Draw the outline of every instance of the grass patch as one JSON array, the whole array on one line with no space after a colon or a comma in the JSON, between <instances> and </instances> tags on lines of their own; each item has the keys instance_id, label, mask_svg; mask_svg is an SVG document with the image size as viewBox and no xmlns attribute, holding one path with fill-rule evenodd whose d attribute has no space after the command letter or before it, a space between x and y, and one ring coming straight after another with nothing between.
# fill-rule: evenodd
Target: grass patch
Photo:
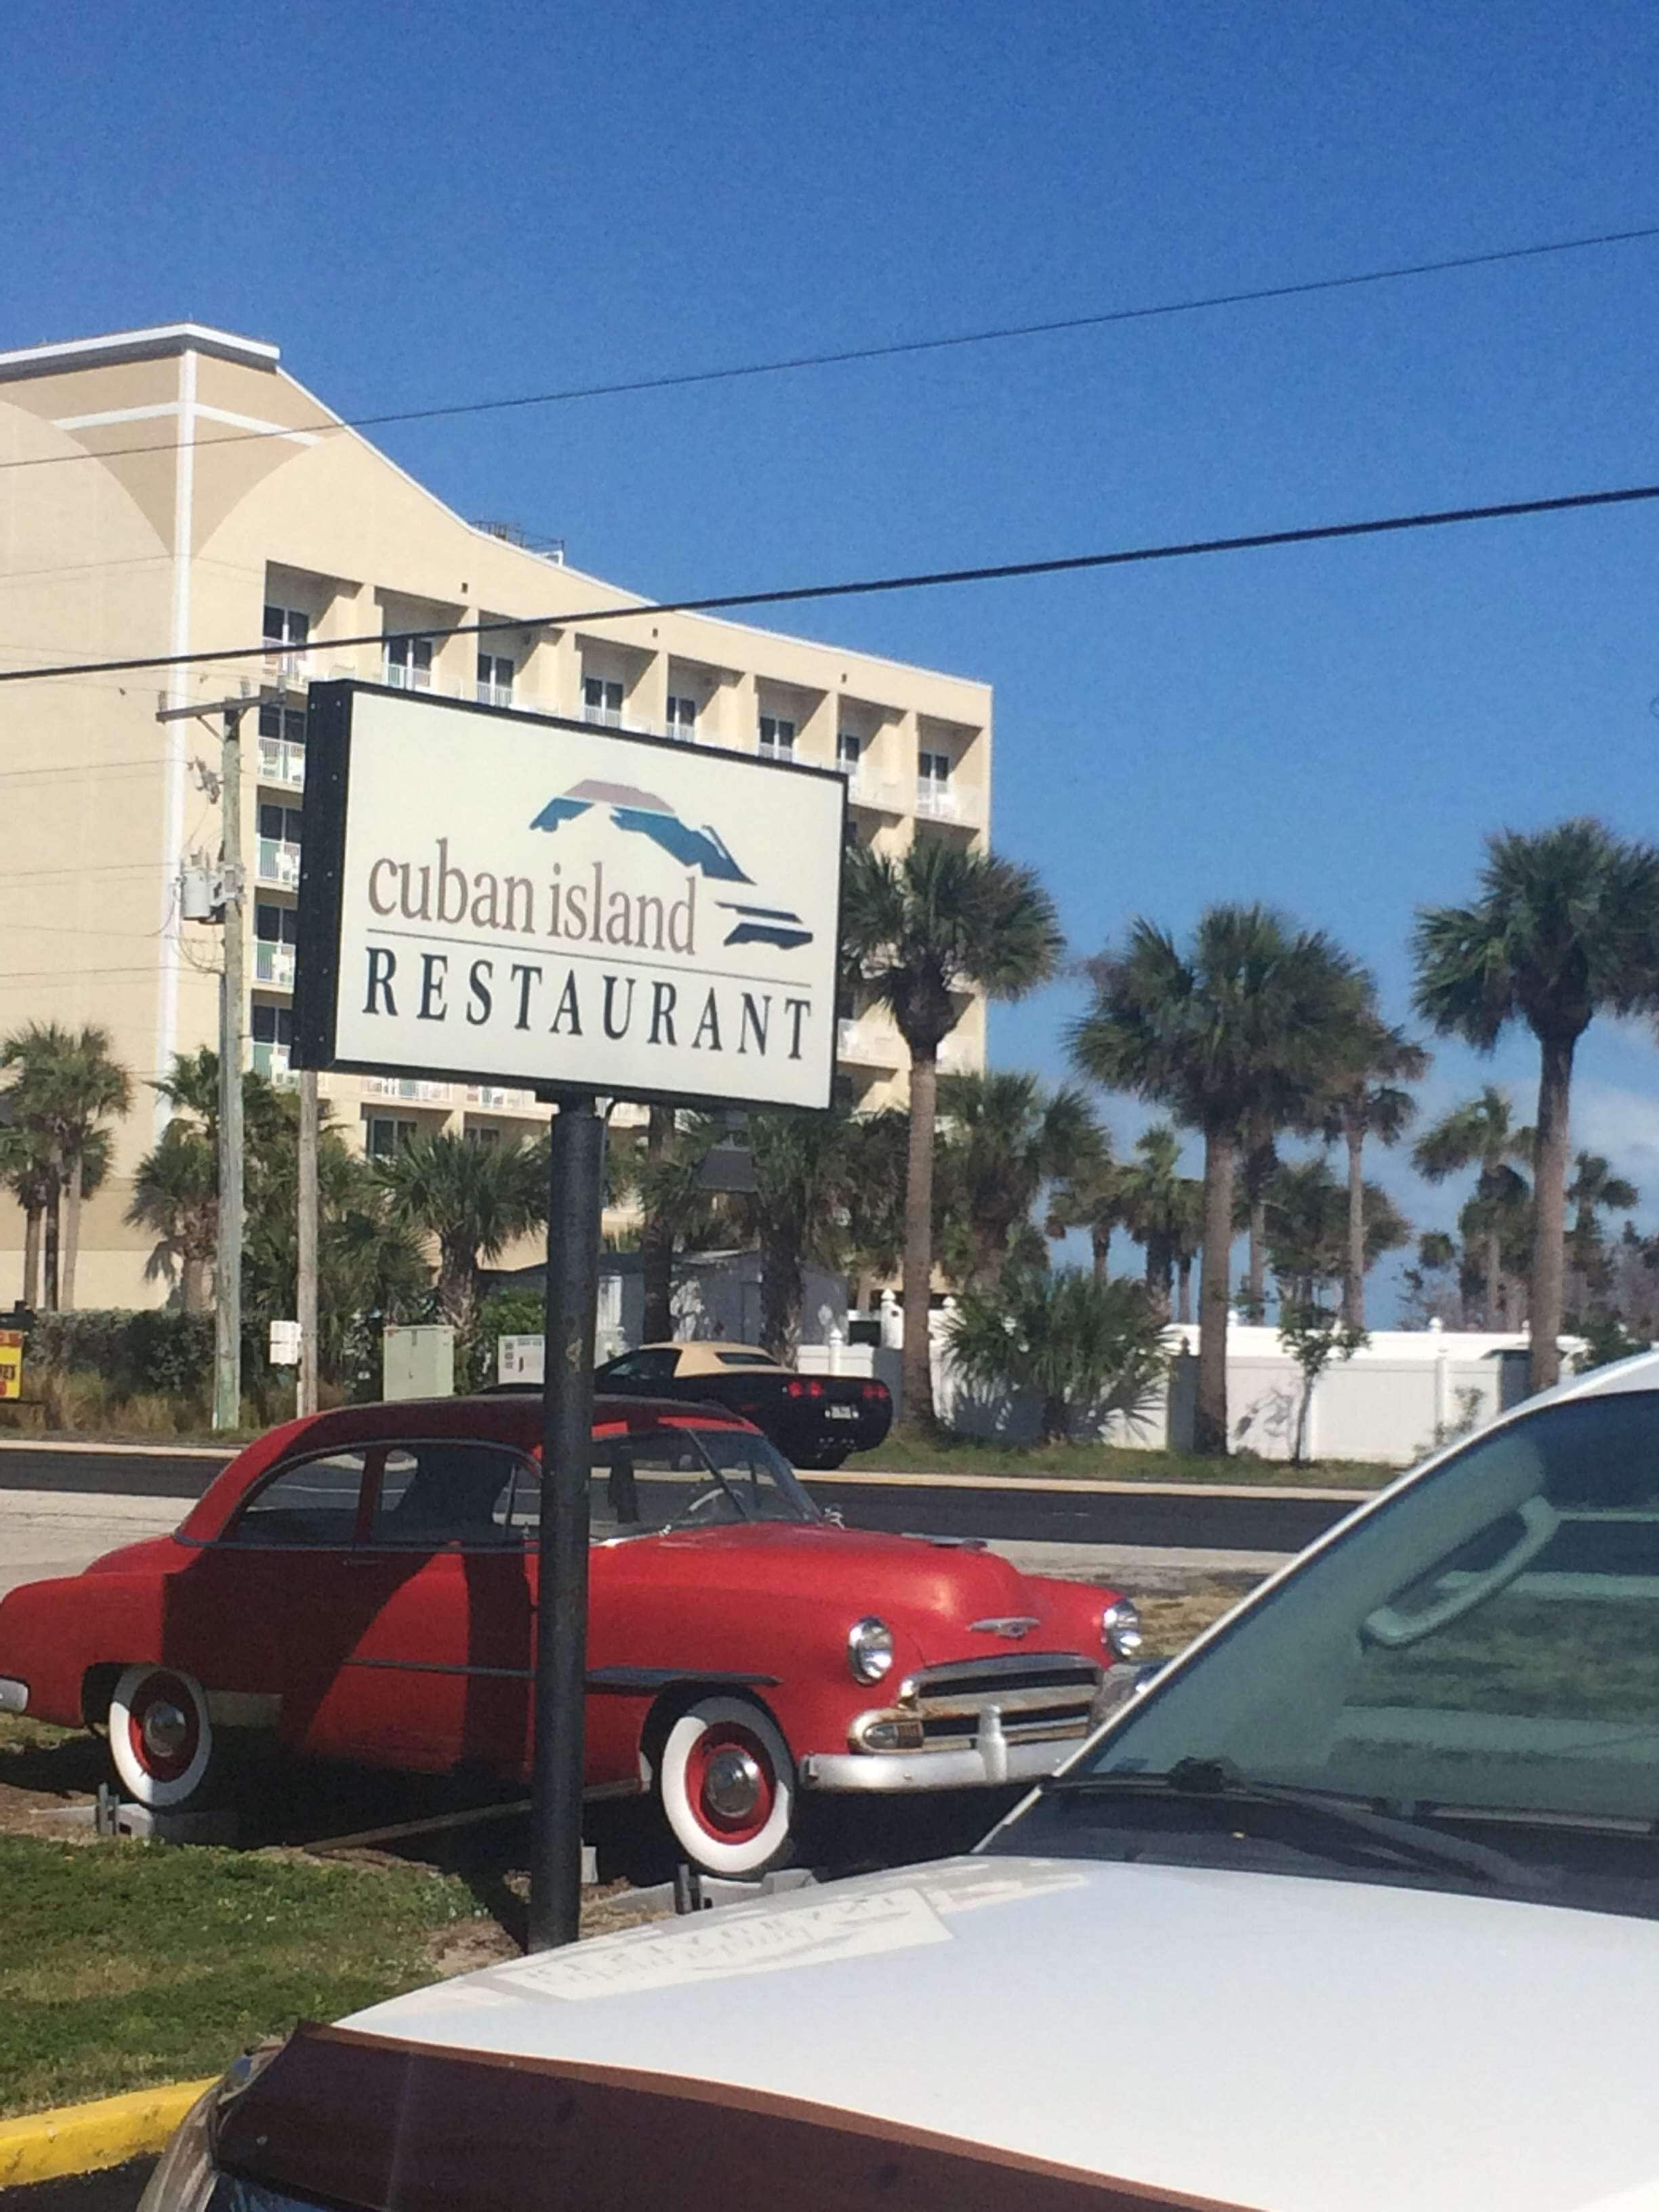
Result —
<instances>
[{"instance_id":1,"label":"grass patch","mask_svg":"<svg viewBox=\"0 0 1659 2212\"><path fill-rule=\"evenodd\" d=\"M299 2018L330 2019L434 1979L434 1940L482 1915L467 1887L453 1877L399 1866L372 1869L155 1844L63 1844L27 1837L0 1837L0 2117L216 2073L248 2043L291 2027Z\"/></svg>"},{"instance_id":2,"label":"grass patch","mask_svg":"<svg viewBox=\"0 0 1659 2212\"><path fill-rule=\"evenodd\" d=\"M1250 1485L1376 1489L1401 1474L1401 1468L1365 1462L1319 1462L1303 1467L1237 1454L1220 1461L1164 1451L1080 1443L1046 1447L1015 1446L959 1437L933 1437L900 1426L872 1452L853 1455L846 1463L848 1470L1015 1476L1060 1480L1081 1478L1124 1482Z\"/></svg>"},{"instance_id":3,"label":"grass patch","mask_svg":"<svg viewBox=\"0 0 1659 2212\"><path fill-rule=\"evenodd\" d=\"M1165 1595L1149 1593L1136 1599L1145 1635L1146 1655L1161 1659L1172 1658L1247 1595L1238 1588L1210 1583L1182 1593Z\"/></svg>"}]
</instances>

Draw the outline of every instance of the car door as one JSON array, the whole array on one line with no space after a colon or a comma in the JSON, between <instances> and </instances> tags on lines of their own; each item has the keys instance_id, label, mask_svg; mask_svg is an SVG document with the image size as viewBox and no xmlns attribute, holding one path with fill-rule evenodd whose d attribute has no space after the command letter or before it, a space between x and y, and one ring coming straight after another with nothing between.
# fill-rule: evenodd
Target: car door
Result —
<instances>
[{"instance_id":1,"label":"car door","mask_svg":"<svg viewBox=\"0 0 1659 2212\"><path fill-rule=\"evenodd\" d=\"M532 1459L507 1443L453 1436L390 1439L380 1453L364 1528L345 1573L352 1586L356 1640L341 1670L349 1680L349 1699L335 1717L336 1747L401 1765L436 1771L463 1766L517 1773L528 1721L533 1662L533 1547L538 1474Z\"/></svg>"},{"instance_id":2,"label":"car door","mask_svg":"<svg viewBox=\"0 0 1659 2212\"><path fill-rule=\"evenodd\" d=\"M307 1743L356 1638L349 1563L366 1505L371 1454L357 1447L301 1455L278 1466L251 1492L224 1529L184 1572L167 1577L162 1656L197 1674L209 1689L260 1699L276 1716L285 1740Z\"/></svg>"}]
</instances>

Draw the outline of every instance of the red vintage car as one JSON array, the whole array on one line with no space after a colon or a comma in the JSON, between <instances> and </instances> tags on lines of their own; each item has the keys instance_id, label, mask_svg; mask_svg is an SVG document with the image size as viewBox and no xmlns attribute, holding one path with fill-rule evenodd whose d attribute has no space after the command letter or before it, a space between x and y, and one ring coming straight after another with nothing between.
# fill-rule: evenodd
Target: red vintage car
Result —
<instances>
[{"instance_id":1,"label":"red vintage car","mask_svg":"<svg viewBox=\"0 0 1659 2212\"><path fill-rule=\"evenodd\" d=\"M711 1873L752 1873L787 1854L800 1790L884 1793L992 1785L1044 1774L1085 1731L1106 1668L1139 1644L1133 1606L1093 1586L1022 1576L1003 1559L970 1545L848 1530L819 1512L771 1443L745 1421L707 1407L612 1398L598 1401L593 1431L586 1784L591 1798L653 1792L684 1855ZM495 1397L349 1407L283 1425L240 1452L173 1534L113 1551L77 1576L25 1585L0 1602L0 1709L106 1730L119 1783L141 1803L179 1808L208 1795L228 1730L264 1727L292 1749L408 1770L528 1774L539 1487L539 1400Z\"/></svg>"}]
</instances>

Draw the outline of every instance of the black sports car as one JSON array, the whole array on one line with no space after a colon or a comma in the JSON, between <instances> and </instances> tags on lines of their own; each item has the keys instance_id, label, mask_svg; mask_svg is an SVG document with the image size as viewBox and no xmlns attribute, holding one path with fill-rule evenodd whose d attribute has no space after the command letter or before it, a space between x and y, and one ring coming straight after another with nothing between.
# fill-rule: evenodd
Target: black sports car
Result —
<instances>
[{"instance_id":1,"label":"black sports car","mask_svg":"<svg viewBox=\"0 0 1659 2212\"><path fill-rule=\"evenodd\" d=\"M764 1350L717 1340L648 1345L619 1355L596 1370L596 1389L712 1403L741 1414L756 1424L793 1464L811 1470L836 1468L853 1452L868 1450L883 1441L892 1422L892 1400L886 1384L870 1378L800 1374L781 1365Z\"/></svg>"}]
</instances>

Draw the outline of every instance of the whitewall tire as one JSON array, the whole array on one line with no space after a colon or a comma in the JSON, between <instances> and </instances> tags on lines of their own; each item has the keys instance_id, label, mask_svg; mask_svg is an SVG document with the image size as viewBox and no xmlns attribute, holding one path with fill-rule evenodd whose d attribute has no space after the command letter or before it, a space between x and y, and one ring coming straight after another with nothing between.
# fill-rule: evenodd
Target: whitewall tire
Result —
<instances>
[{"instance_id":1,"label":"whitewall tire","mask_svg":"<svg viewBox=\"0 0 1659 2212\"><path fill-rule=\"evenodd\" d=\"M122 1786L137 1803L156 1809L182 1806L200 1793L213 1759L213 1733L204 1692L193 1677L171 1668L143 1663L125 1668L116 1686L109 1709L109 1744L112 1760Z\"/></svg>"},{"instance_id":2,"label":"whitewall tire","mask_svg":"<svg viewBox=\"0 0 1659 2212\"><path fill-rule=\"evenodd\" d=\"M669 1827L688 1861L701 1870L720 1876L757 1874L779 1857L790 1838L796 1801L793 1763L787 1744L770 1717L755 1703L732 1697L709 1696L678 1717L668 1730L659 1760L658 1795Z\"/></svg>"}]
</instances>

